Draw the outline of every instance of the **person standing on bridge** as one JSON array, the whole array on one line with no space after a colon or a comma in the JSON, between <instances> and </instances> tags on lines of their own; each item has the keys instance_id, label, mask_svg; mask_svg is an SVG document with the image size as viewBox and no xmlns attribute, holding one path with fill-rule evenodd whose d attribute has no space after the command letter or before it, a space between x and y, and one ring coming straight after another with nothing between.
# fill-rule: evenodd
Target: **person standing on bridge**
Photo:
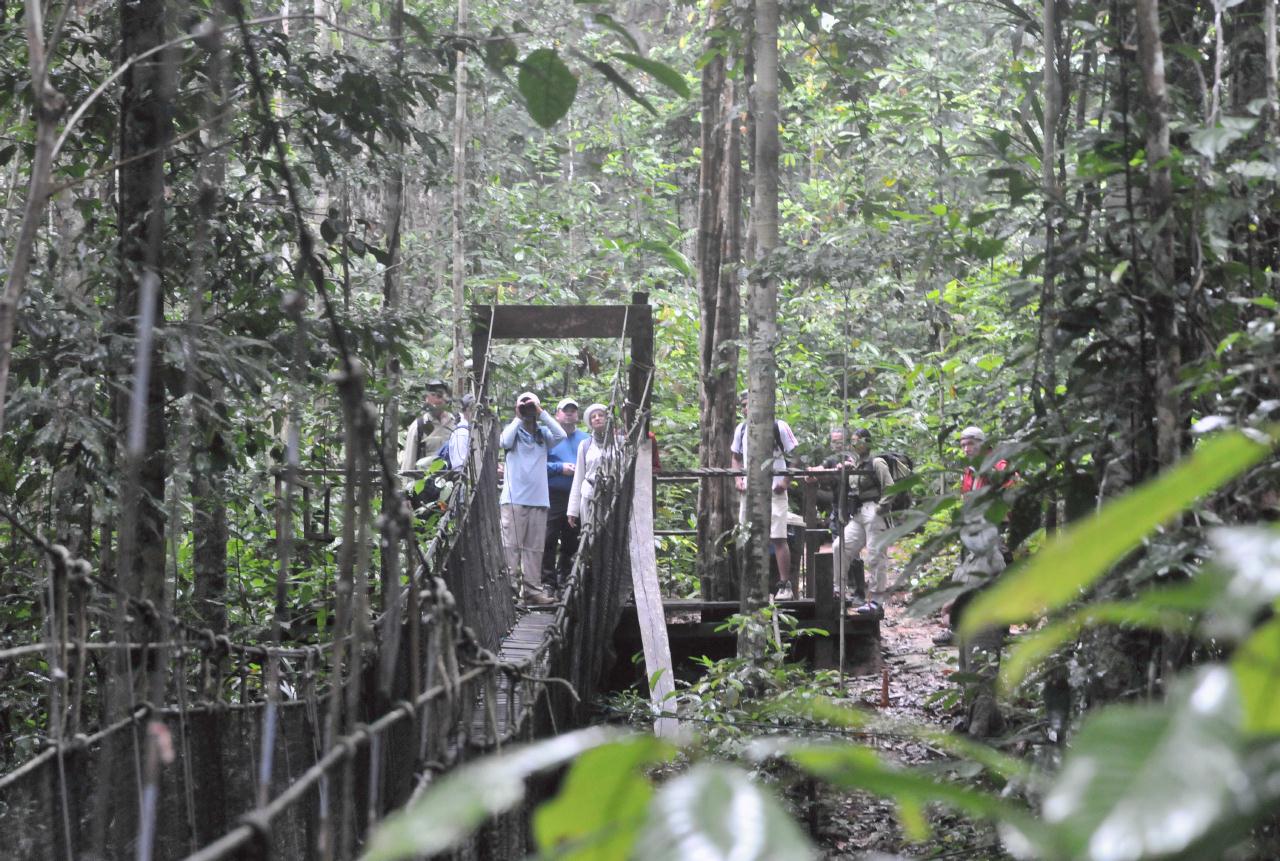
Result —
<instances>
[{"instance_id":1,"label":"person standing on bridge","mask_svg":"<svg viewBox=\"0 0 1280 861\"><path fill-rule=\"evenodd\" d=\"M788 493L789 477L785 475L774 475L772 483L771 509L769 535L779 576L779 584L774 596L775 601L794 600L796 596L790 579L791 555L788 540L788 518L789 508ZM798 441L787 422L775 418L774 429L773 471L787 470L786 455L797 447ZM736 427L731 445L732 465L735 470L742 470L747 460L747 420L748 393L745 389L739 397L744 419ZM745 526L747 519L746 476L735 476L735 484L740 493L739 523Z\"/></svg>"},{"instance_id":2,"label":"person standing on bridge","mask_svg":"<svg viewBox=\"0 0 1280 861\"><path fill-rule=\"evenodd\" d=\"M566 438L565 431L542 406L533 392L522 392L516 400L516 416L502 431L499 444L506 453L505 479L500 498L501 524L506 561L512 577L522 577L525 604L544 605L555 603L555 599L542 588L541 575L549 498L547 478L548 451Z\"/></svg>"},{"instance_id":3,"label":"person standing on bridge","mask_svg":"<svg viewBox=\"0 0 1280 861\"><path fill-rule=\"evenodd\" d=\"M611 457L616 457L620 450L621 443L616 434L611 434L609 429L610 419L608 409L604 404L596 403L588 407L585 414L586 421L591 433L587 440L580 445L576 457L576 467L567 510L567 516L570 523L585 528L592 516L592 501L602 465Z\"/></svg>"},{"instance_id":4,"label":"person standing on bridge","mask_svg":"<svg viewBox=\"0 0 1280 861\"><path fill-rule=\"evenodd\" d=\"M402 473L414 473L428 470L433 461L441 459L456 426L456 418L447 408L451 392L450 387L442 379L432 379L427 382L424 410L409 427L401 454L399 467ZM441 475L426 475L420 491L413 492L418 482L417 478L410 478L408 491L416 506L434 502L440 497L443 486L447 483Z\"/></svg>"},{"instance_id":5,"label":"person standing on bridge","mask_svg":"<svg viewBox=\"0 0 1280 861\"><path fill-rule=\"evenodd\" d=\"M542 561L542 583L549 590L555 590L569 574L578 547L579 531L574 521L566 516L574 483L578 449L590 436L578 428L579 406L575 399L567 396L558 403L555 418L567 436L564 440L549 450L547 460L549 502L545 543Z\"/></svg>"}]
</instances>

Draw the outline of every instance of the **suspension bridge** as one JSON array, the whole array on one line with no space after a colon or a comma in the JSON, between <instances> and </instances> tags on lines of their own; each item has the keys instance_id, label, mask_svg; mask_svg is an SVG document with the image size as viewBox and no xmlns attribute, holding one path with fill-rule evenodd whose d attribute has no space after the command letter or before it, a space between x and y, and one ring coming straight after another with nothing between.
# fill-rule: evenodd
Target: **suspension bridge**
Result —
<instances>
[{"instance_id":1,"label":"suspension bridge","mask_svg":"<svg viewBox=\"0 0 1280 861\"><path fill-rule=\"evenodd\" d=\"M662 667L656 701L671 690L671 642L678 657L715 651L717 622L733 608L688 601L663 608L653 557L653 496L646 434L653 369L653 322L642 294L630 304L572 309L480 306L473 310L473 377L480 405L471 436L472 453L428 538L381 521L382 540L405 541L412 563L405 577L380 578L370 562L374 520L369 507L376 470L283 470L277 487L284 512L301 497L300 521L309 524L336 486L346 495L343 534L356 540L332 590L334 623L324 636L277 626L271 638L240 642L119 590L111 580L15 521L12 525L43 551L49 574L38 640L0 649L0 687L30 674L40 677L45 699L37 749L7 751L0 763L0 825L6 857L25 859L191 858L347 859L357 856L371 828L459 764L504 746L582 726L590 720L592 700L633 652L643 650L649 668ZM598 479L579 554L557 606L528 613L519 609L504 566L499 529L498 418L484 407L494 339L553 338L622 338L630 358L622 410L624 451ZM490 821L461 857L512 858L528 853L526 808ZM834 620L830 568L817 565L802 580L815 600L788 603L805 622ZM874 620L852 620L865 660L878 660L878 627ZM809 657L830 665L832 646L821 646Z\"/></svg>"}]
</instances>

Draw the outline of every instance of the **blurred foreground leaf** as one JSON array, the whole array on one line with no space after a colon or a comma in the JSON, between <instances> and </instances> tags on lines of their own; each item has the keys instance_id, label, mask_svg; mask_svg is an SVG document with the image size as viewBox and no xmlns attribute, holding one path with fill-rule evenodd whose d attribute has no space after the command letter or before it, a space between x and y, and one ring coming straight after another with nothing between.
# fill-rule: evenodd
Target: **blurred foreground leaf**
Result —
<instances>
[{"instance_id":1,"label":"blurred foreground leaf","mask_svg":"<svg viewBox=\"0 0 1280 861\"><path fill-rule=\"evenodd\" d=\"M386 861L442 852L454 847L464 840L489 817L507 811L519 803L525 795L525 782L531 774L562 764L587 751L620 737L617 732L597 727L560 736L460 767L440 779L415 803L388 817L374 833L365 857L366 861Z\"/></svg>"},{"instance_id":2,"label":"blurred foreground leaf","mask_svg":"<svg viewBox=\"0 0 1280 861\"><path fill-rule=\"evenodd\" d=\"M576 859L603 861L628 858L654 792L642 769L647 766L670 759L675 754L675 748L651 736L634 736L587 751L574 762L557 797L538 808L533 820L533 831L539 849L545 854L552 854L561 861Z\"/></svg>"},{"instance_id":3,"label":"blurred foreground leaf","mask_svg":"<svg viewBox=\"0 0 1280 861\"><path fill-rule=\"evenodd\" d=\"M639 861L722 861L787 861L816 858L816 853L805 834L778 801L743 770L725 765L701 764L664 785L655 797L648 822L633 855Z\"/></svg>"},{"instance_id":4,"label":"blurred foreground leaf","mask_svg":"<svg viewBox=\"0 0 1280 861\"><path fill-rule=\"evenodd\" d=\"M1272 448L1240 432L1227 432L1203 443L1192 456L1150 482L1107 504L1099 513L1067 529L1025 565L1005 573L973 600L964 614L959 633L966 636L987 627L1035 619L1078 598L1081 591L1102 576L1116 562L1139 545L1150 532L1189 505L1268 456Z\"/></svg>"}]
</instances>

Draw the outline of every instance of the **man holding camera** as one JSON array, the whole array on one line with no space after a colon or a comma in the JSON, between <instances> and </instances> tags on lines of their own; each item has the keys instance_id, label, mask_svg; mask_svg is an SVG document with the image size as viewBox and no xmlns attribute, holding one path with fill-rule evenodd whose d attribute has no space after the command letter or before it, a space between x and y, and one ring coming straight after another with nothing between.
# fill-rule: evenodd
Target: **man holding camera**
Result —
<instances>
[{"instance_id":1,"label":"man holding camera","mask_svg":"<svg viewBox=\"0 0 1280 861\"><path fill-rule=\"evenodd\" d=\"M506 454L504 484L500 499L502 535L507 565L513 577L522 576L524 588L524 603L531 605L555 604L555 599L542 588L541 568L549 503L547 464L548 451L566 438L564 428L542 407L535 393L525 391L516 399L516 417L501 431L500 444Z\"/></svg>"}]
</instances>

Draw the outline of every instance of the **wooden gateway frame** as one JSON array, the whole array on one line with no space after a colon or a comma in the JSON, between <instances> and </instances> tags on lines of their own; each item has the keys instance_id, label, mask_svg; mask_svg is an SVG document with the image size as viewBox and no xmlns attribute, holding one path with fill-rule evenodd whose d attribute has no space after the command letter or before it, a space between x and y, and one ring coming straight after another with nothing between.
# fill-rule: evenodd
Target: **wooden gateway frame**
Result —
<instances>
[{"instance_id":1,"label":"wooden gateway frame","mask_svg":"<svg viewBox=\"0 0 1280 861\"><path fill-rule=\"evenodd\" d=\"M493 340L551 340L597 338L629 338L629 356L628 395L623 414L625 427L635 427L637 415L641 419L636 439L644 439L647 435L654 363L654 334L652 308L648 303L648 293L632 293L631 305L472 305L472 377L478 402L485 403L487 394L489 345Z\"/></svg>"},{"instance_id":2,"label":"wooden gateway frame","mask_svg":"<svg viewBox=\"0 0 1280 861\"><path fill-rule=\"evenodd\" d=\"M665 709L674 690L673 666L657 572L653 518L652 444L648 436L654 362L653 316L647 293L636 292L628 305L472 305L472 379L478 402L487 403L489 347L493 340L547 340L601 338L629 338L628 396L623 408L624 427L630 428L636 455L629 533L630 559L634 598L646 666L646 678L653 680L650 698L659 711ZM677 728L673 717L657 717L654 730L659 736L671 736Z\"/></svg>"}]
</instances>

